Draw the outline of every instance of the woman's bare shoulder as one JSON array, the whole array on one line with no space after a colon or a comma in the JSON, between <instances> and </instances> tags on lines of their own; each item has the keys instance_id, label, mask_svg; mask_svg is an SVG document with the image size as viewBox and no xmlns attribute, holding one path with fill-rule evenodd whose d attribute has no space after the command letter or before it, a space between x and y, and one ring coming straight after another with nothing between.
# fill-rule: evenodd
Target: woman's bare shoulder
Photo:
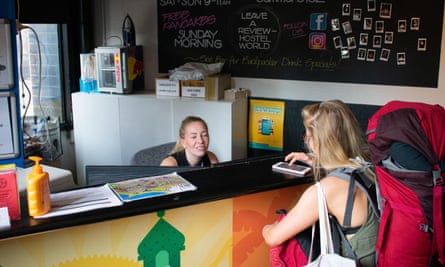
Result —
<instances>
[{"instance_id":1,"label":"woman's bare shoulder","mask_svg":"<svg viewBox=\"0 0 445 267\"><path fill-rule=\"evenodd\" d=\"M321 185L325 194L326 195L333 194L337 194L339 190L341 190L347 188L349 183L345 180L334 176L328 176L320 180Z\"/></svg>"},{"instance_id":2,"label":"woman's bare shoulder","mask_svg":"<svg viewBox=\"0 0 445 267\"><path fill-rule=\"evenodd\" d=\"M216 155L217 154L215 154L212 152L211 151L207 151L208 156L211 163L214 164L218 163L219 161Z\"/></svg>"},{"instance_id":3,"label":"woman's bare shoulder","mask_svg":"<svg viewBox=\"0 0 445 267\"><path fill-rule=\"evenodd\" d=\"M160 166L178 166L178 164L176 160L173 156L169 156L167 157L161 162Z\"/></svg>"}]
</instances>

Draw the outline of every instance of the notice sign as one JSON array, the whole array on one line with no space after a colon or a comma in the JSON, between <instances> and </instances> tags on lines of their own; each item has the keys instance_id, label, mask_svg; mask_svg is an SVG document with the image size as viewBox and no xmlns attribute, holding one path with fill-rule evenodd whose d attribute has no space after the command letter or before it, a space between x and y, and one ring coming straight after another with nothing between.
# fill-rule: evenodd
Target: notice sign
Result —
<instances>
[{"instance_id":1,"label":"notice sign","mask_svg":"<svg viewBox=\"0 0 445 267\"><path fill-rule=\"evenodd\" d=\"M285 103L281 101L257 100L252 99L250 102L249 131L249 148L282 151L283 149L283 133L284 123Z\"/></svg>"}]
</instances>

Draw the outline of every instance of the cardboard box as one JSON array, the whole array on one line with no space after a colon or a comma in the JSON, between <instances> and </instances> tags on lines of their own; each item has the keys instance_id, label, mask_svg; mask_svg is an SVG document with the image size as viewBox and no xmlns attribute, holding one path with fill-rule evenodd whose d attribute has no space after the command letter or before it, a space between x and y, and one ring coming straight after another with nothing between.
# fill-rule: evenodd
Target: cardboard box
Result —
<instances>
[{"instance_id":1,"label":"cardboard box","mask_svg":"<svg viewBox=\"0 0 445 267\"><path fill-rule=\"evenodd\" d=\"M204 98L205 96L205 81L203 80L181 80L181 95L184 97L191 97Z\"/></svg>"},{"instance_id":2,"label":"cardboard box","mask_svg":"<svg viewBox=\"0 0 445 267\"><path fill-rule=\"evenodd\" d=\"M155 79L156 89L156 95L169 96L181 96L180 83L179 81L173 81L169 80L168 76L162 76L164 77L159 77Z\"/></svg>"},{"instance_id":3,"label":"cardboard box","mask_svg":"<svg viewBox=\"0 0 445 267\"><path fill-rule=\"evenodd\" d=\"M223 74L219 73L221 74L217 74L209 76L208 76L204 79L205 83L205 98L208 100L216 100L223 99L224 97L224 90L231 88L231 76L229 73Z\"/></svg>"},{"instance_id":4,"label":"cardboard box","mask_svg":"<svg viewBox=\"0 0 445 267\"><path fill-rule=\"evenodd\" d=\"M228 89L224 91L224 99L227 100L234 100L242 98L246 98L249 96L250 92L248 89L243 89L239 88L241 89Z\"/></svg>"}]
</instances>

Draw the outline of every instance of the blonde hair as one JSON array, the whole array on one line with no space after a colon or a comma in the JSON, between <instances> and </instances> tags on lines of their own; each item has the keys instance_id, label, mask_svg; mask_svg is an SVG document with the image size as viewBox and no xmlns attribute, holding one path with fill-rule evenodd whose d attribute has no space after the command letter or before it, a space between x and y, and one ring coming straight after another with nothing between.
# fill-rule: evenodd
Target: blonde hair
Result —
<instances>
[{"instance_id":1,"label":"blonde hair","mask_svg":"<svg viewBox=\"0 0 445 267\"><path fill-rule=\"evenodd\" d=\"M191 123L195 122L199 122L203 124L207 132L208 132L208 128L207 124L202 118L195 116L187 116L181 123L181 125L179 129L179 136L177 141L174 147L170 153L171 154L173 154L184 149L181 143L181 138L182 140L185 136L185 128Z\"/></svg>"},{"instance_id":2,"label":"blonde hair","mask_svg":"<svg viewBox=\"0 0 445 267\"><path fill-rule=\"evenodd\" d=\"M306 130L311 137L312 146L316 156L313 161L314 173L316 180L319 180L321 175L319 166L328 172L340 166L345 166L358 167L358 164L351 161L351 158L359 158L369 162L369 151L366 137L357 120L348 106L340 100L331 100L323 102L309 105L304 107L301 113Z\"/></svg>"}]
</instances>

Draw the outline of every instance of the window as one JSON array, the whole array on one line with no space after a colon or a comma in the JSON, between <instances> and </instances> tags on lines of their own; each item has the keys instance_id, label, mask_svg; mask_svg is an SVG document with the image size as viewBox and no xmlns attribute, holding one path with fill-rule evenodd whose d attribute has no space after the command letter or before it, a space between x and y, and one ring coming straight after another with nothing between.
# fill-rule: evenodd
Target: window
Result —
<instances>
[{"instance_id":1,"label":"window","mask_svg":"<svg viewBox=\"0 0 445 267\"><path fill-rule=\"evenodd\" d=\"M39 117L57 119L63 123L65 118L62 110L63 94L63 87L61 71L61 55L59 31L59 26L56 24L27 24L28 28L22 29L17 36L19 75L19 87L21 99L21 117Z\"/></svg>"},{"instance_id":2,"label":"window","mask_svg":"<svg viewBox=\"0 0 445 267\"><path fill-rule=\"evenodd\" d=\"M51 160L61 154L60 130L72 130L72 122L71 93L79 91L80 63L80 53L92 52L93 44L93 11L94 1L84 0L61 1L57 0L15 0L16 19L19 31L17 33L17 58L19 73L19 83L20 99L24 148L26 157L32 154L39 154L46 160ZM37 140L30 138L40 131L43 139ZM37 145L40 149L34 149Z\"/></svg>"},{"instance_id":3,"label":"window","mask_svg":"<svg viewBox=\"0 0 445 267\"><path fill-rule=\"evenodd\" d=\"M94 1L84 0L63 1L55 0L16 0L16 15L17 21L24 25L32 26L39 35L39 40L42 46L42 62L59 62L58 69L48 66L42 67L42 74L47 76L42 79L41 101L42 109L49 111L49 115L57 115L60 121L61 129L72 129L71 93L79 90L80 64L80 53L86 53L91 52L94 48L93 27L93 11ZM33 54L28 59L37 60L36 51L36 46L31 45L37 41L30 28L19 32L24 34L29 35L28 40L29 45L28 49L34 49ZM48 82L56 83L60 90L56 93L53 88L48 88L43 85ZM36 95L30 100L36 100L32 107L30 112L38 112L39 106L33 106L39 100ZM35 76L26 70L23 74L28 75L28 79ZM38 86L38 80L32 79L33 87ZM35 61L33 62L34 74L37 66ZM43 56L46 52L46 56L52 55L50 60L48 57ZM17 42L18 50L19 53L19 42ZM46 105L51 103L51 108ZM57 52L58 56L52 54ZM61 103L56 103L59 99Z\"/></svg>"},{"instance_id":4,"label":"window","mask_svg":"<svg viewBox=\"0 0 445 267\"><path fill-rule=\"evenodd\" d=\"M21 25L21 29L17 35L17 54L19 70L19 92L21 99L20 113L22 120L22 126L25 156L38 155L42 157L46 160L56 160L62 153L60 133L60 125L64 122L66 117L63 109L64 97L64 88L62 70L62 60L63 44L60 37L60 26L57 24L28 24Z\"/></svg>"}]
</instances>

